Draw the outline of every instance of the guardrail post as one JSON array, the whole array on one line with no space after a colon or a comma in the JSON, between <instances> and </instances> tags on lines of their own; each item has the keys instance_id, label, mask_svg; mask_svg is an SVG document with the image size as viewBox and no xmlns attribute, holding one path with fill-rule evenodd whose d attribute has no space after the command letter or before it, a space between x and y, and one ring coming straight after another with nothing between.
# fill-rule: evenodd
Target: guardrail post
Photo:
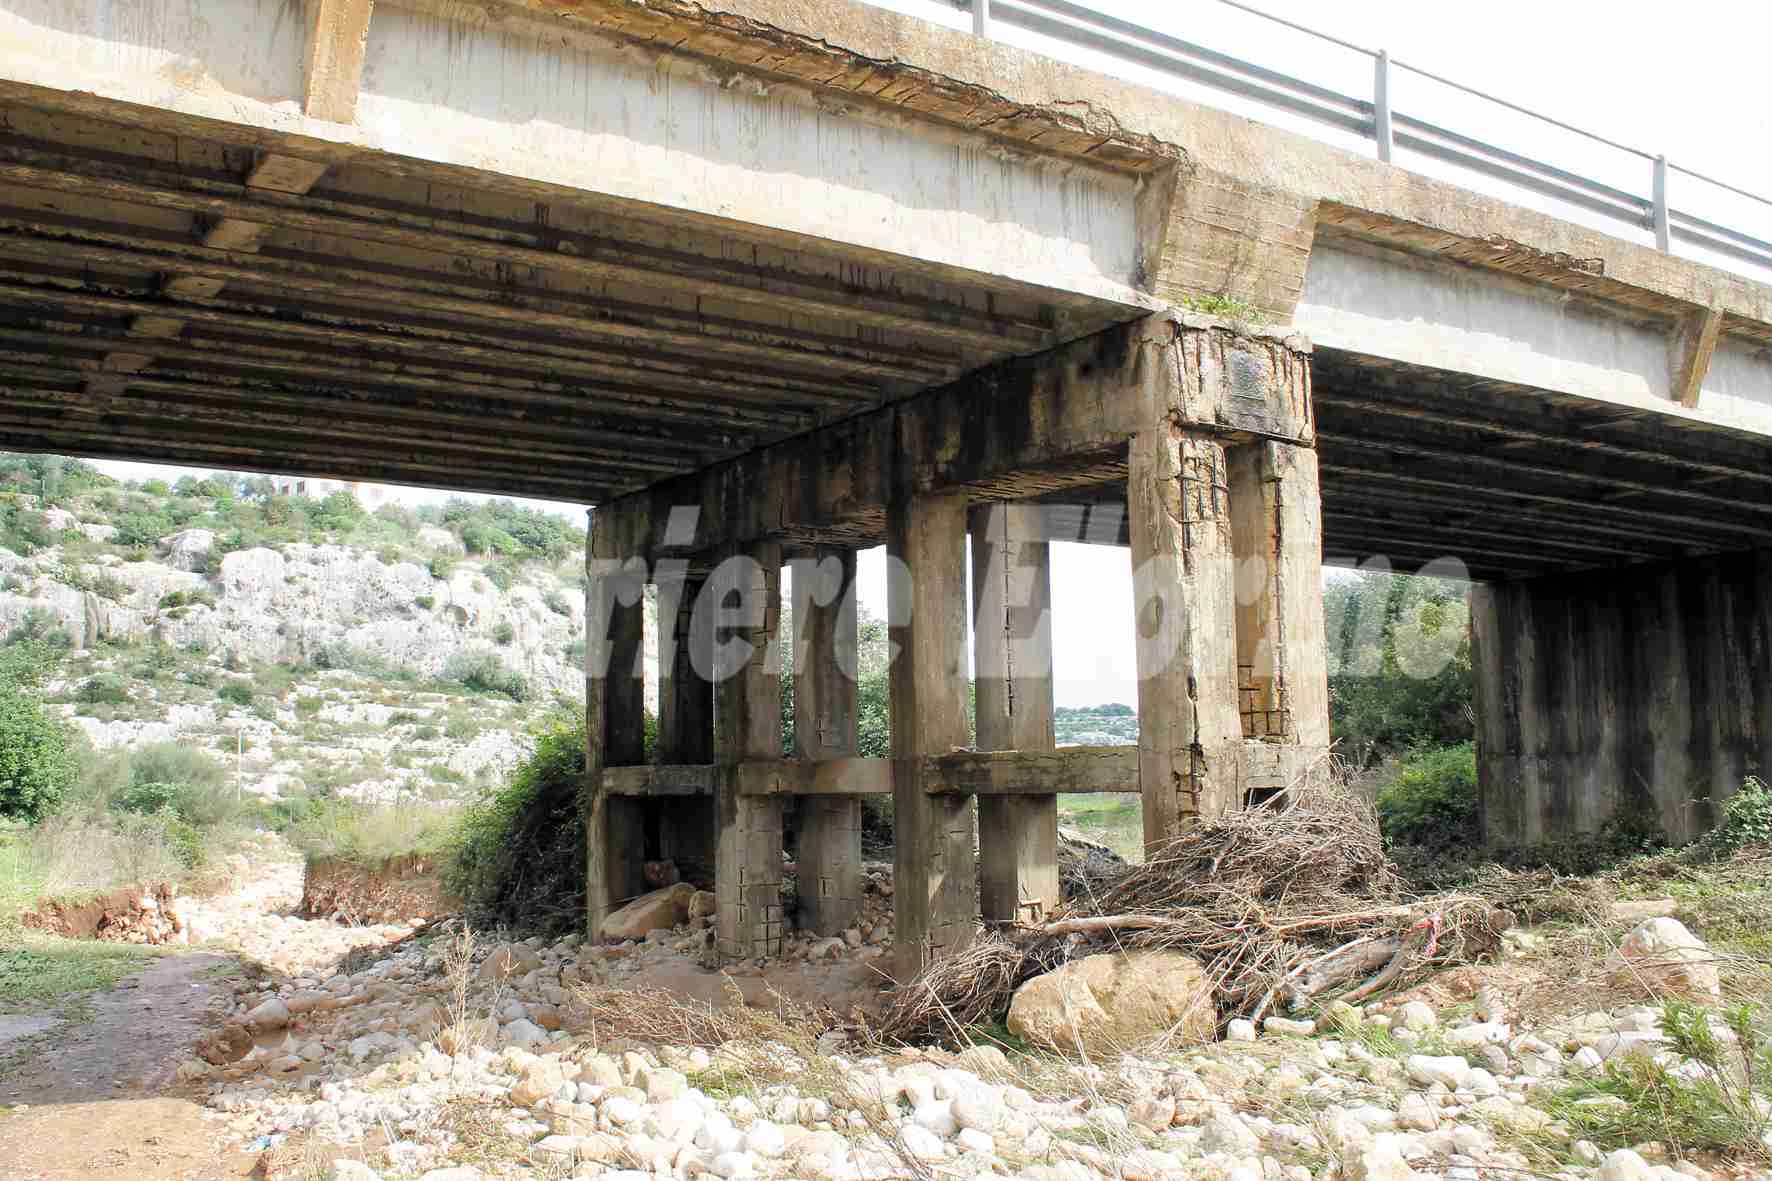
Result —
<instances>
[{"instance_id":1,"label":"guardrail post","mask_svg":"<svg viewBox=\"0 0 1772 1181\"><path fill-rule=\"evenodd\" d=\"M1389 88L1390 72L1390 61L1387 50L1378 50L1375 59L1374 95L1374 134L1377 158L1384 162L1391 163L1393 143Z\"/></svg>"},{"instance_id":2,"label":"guardrail post","mask_svg":"<svg viewBox=\"0 0 1772 1181\"><path fill-rule=\"evenodd\" d=\"M1652 197L1653 204L1652 217L1656 248L1665 252L1671 250L1671 235L1667 194L1667 159L1659 154L1654 161Z\"/></svg>"},{"instance_id":3,"label":"guardrail post","mask_svg":"<svg viewBox=\"0 0 1772 1181\"><path fill-rule=\"evenodd\" d=\"M974 35L983 38L989 36L990 14L990 0L970 0L970 4L972 16L972 31Z\"/></svg>"}]
</instances>

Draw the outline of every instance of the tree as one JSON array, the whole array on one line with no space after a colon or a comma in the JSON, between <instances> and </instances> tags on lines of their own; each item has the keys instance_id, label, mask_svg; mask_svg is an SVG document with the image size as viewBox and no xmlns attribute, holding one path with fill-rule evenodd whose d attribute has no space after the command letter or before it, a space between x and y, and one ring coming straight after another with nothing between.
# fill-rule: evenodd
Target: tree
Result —
<instances>
[{"instance_id":1,"label":"tree","mask_svg":"<svg viewBox=\"0 0 1772 1181\"><path fill-rule=\"evenodd\" d=\"M44 712L36 689L42 678L58 659L57 654L40 644L12 644L0 651L0 817L36 821L56 808L74 779L78 768L65 726Z\"/></svg>"}]
</instances>

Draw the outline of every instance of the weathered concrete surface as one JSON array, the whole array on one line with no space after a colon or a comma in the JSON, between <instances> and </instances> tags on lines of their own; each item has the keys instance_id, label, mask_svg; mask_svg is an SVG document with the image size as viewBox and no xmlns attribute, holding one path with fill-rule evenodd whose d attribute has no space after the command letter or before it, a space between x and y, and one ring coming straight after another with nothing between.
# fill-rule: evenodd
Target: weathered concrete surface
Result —
<instances>
[{"instance_id":1,"label":"weathered concrete surface","mask_svg":"<svg viewBox=\"0 0 1772 1181\"><path fill-rule=\"evenodd\" d=\"M1490 841L1517 845L1597 829L1611 819L1646 818L1677 841L1689 840L1715 823L1719 805L1750 773L1765 774L1772 760L1772 549L1616 571L1477 586L1472 603L1479 784L1485 833Z\"/></svg>"},{"instance_id":2,"label":"weathered concrete surface","mask_svg":"<svg viewBox=\"0 0 1772 1181\"><path fill-rule=\"evenodd\" d=\"M1762 434L1772 434L1772 367L1762 346L1740 339L1717 340L1721 315L1695 313L1712 321L1708 347L1698 349L1703 330L1695 333L1683 322L1629 313L1555 288L1339 237L1315 243L1294 322L1317 345L1483 378L1577 395L1597 403L1649 409L1661 414Z\"/></svg>"}]
</instances>

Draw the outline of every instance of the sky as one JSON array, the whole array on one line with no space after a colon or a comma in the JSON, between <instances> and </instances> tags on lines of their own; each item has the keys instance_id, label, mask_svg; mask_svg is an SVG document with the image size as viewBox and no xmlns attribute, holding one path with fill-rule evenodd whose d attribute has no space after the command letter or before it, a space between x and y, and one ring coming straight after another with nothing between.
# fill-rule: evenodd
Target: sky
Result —
<instances>
[{"instance_id":1,"label":"sky","mask_svg":"<svg viewBox=\"0 0 1772 1181\"><path fill-rule=\"evenodd\" d=\"M1488 0L1480 6L1400 0L1331 4L1318 0L1260 0L1260 9L1443 76L1754 192L1772 195L1772 105L1766 100L1766 46L1772 43L1772 6L1753 0L1690 0L1678 8L1585 0ZM1060 706L1134 700L1130 568L1126 550L1059 543L1053 553L1054 690ZM1314 41L1213 0L1091 0L1097 9L1357 97L1370 98L1373 65L1366 56ZM1392 81L1393 107L1634 192L1648 193L1649 163L1465 97L1399 69ZM1363 151L1371 146L1263 108L1009 32L1006 39ZM1772 241L1772 207L1744 201L1675 175L1671 204ZM1644 242L1649 237L1399 152L1394 163L1470 185ZM857 579L864 608L885 616L885 567L881 550L863 554ZM882 5L965 28L969 17L934 0L890 0ZM109 473L134 480L169 471L146 464L99 463ZM418 504L462 494L400 489L396 498ZM523 500L582 522L585 506Z\"/></svg>"}]
</instances>

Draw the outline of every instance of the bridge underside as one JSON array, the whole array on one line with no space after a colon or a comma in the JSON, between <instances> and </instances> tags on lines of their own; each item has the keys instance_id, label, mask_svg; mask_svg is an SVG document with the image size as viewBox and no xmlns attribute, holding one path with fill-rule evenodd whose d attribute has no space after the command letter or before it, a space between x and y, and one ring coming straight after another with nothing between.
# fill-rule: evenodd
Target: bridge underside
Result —
<instances>
[{"instance_id":1,"label":"bridge underside","mask_svg":"<svg viewBox=\"0 0 1772 1181\"><path fill-rule=\"evenodd\" d=\"M13 85L0 91L0 433L9 447L247 470L286 471L594 502L883 404L1005 357L1032 353L1139 313L1119 303L692 214L387 154L343 150L223 123L170 122L150 109L95 102L104 118Z\"/></svg>"}]
</instances>

